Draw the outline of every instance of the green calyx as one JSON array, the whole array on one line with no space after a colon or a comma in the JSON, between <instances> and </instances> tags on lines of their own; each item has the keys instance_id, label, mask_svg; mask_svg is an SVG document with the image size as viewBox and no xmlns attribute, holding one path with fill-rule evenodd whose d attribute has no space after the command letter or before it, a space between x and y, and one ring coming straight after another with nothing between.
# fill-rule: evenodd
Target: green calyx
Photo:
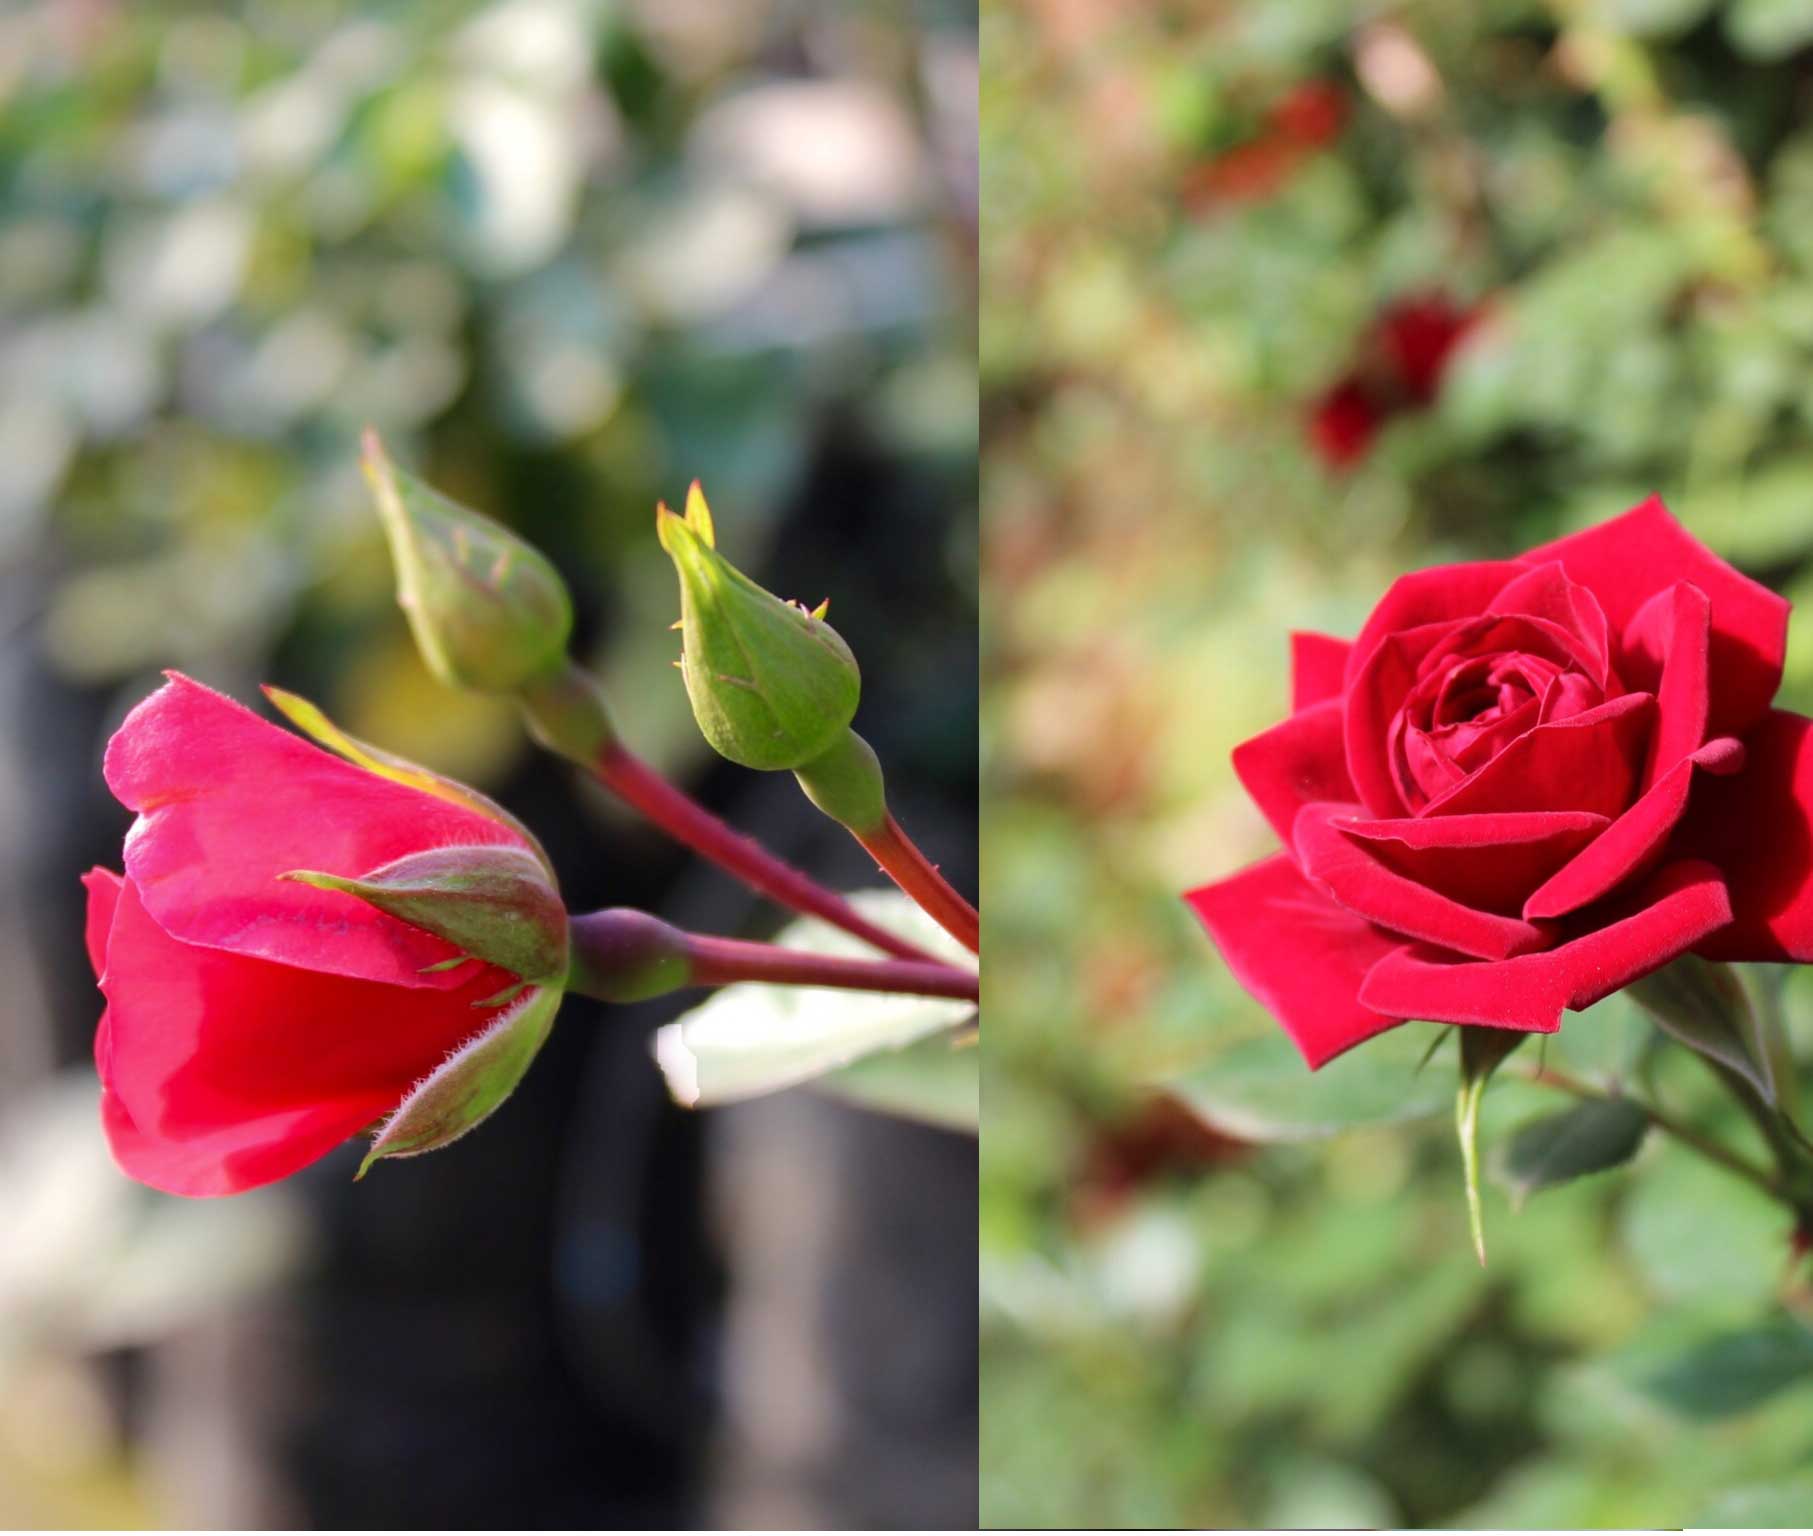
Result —
<instances>
[{"instance_id":1,"label":"green calyx","mask_svg":"<svg viewBox=\"0 0 1813 1536\"><path fill-rule=\"evenodd\" d=\"M859 836L878 830L888 818L883 774L878 757L866 741L848 727L825 753L795 769L795 776L810 801L824 813Z\"/></svg>"},{"instance_id":2,"label":"green calyx","mask_svg":"<svg viewBox=\"0 0 1813 1536\"><path fill-rule=\"evenodd\" d=\"M443 847L405 856L357 878L306 870L290 871L282 877L323 889L342 892L454 944L461 953L509 971L530 985L564 981L568 960L566 909L545 868L530 851L512 846Z\"/></svg>"},{"instance_id":3,"label":"green calyx","mask_svg":"<svg viewBox=\"0 0 1813 1536\"><path fill-rule=\"evenodd\" d=\"M547 1039L563 994L559 987L531 989L511 1007L494 1017L409 1092L394 1112L383 1121L354 1178L363 1178L372 1165L383 1158L419 1155L450 1144L489 1116L516 1088Z\"/></svg>"},{"instance_id":4,"label":"green calyx","mask_svg":"<svg viewBox=\"0 0 1813 1536\"><path fill-rule=\"evenodd\" d=\"M798 769L835 747L854 716L860 695L860 670L846 643L823 619L824 607L812 611L774 596L739 572L717 552L711 515L697 482L693 483L682 518L662 504L657 513L658 537L678 572L681 593L682 671L695 718L712 748L730 760L757 770Z\"/></svg>"},{"instance_id":5,"label":"green calyx","mask_svg":"<svg viewBox=\"0 0 1813 1536\"><path fill-rule=\"evenodd\" d=\"M496 522L445 497L391 464L375 432L366 432L362 464L390 545L397 578L397 596L425 662L441 683L480 692L510 694L551 673L563 662L573 623L572 601L561 577L538 551Z\"/></svg>"}]
</instances>

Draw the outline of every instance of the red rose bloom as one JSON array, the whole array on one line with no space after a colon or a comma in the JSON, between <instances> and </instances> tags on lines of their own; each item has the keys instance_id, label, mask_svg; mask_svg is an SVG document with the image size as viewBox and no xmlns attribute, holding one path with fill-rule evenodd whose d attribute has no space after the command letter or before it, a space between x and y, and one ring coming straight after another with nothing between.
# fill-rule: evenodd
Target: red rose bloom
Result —
<instances>
[{"instance_id":1,"label":"red rose bloom","mask_svg":"<svg viewBox=\"0 0 1813 1536\"><path fill-rule=\"evenodd\" d=\"M1770 706L1781 676L1789 605L1700 546L1654 498L1618 519L1507 561L1437 567L1400 578L1351 643L1316 635L1293 636L1293 715L1234 751L1237 775L1283 841L1286 851L1188 896L1238 980L1277 1016L1313 1067L1408 1018L1552 1033L1564 1008L1581 1009L1690 950L1721 960L1813 961L1813 721Z\"/></svg>"},{"instance_id":2,"label":"red rose bloom","mask_svg":"<svg viewBox=\"0 0 1813 1536\"><path fill-rule=\"evenodd\" d=\"M501 1007L481 1008L518 978L476 961L437 970L459 954L453 945L349 895L279 878L299 868L357 877L406 855L451 847L530 846L521 833L477 799L438 792L428 774L357 767L261 720L232 701L174 673L169 683L134 709L108 745L103 772L114 795L139 814L124 843L124 876L99 868L88 874L88 949L107 1003L95 1043L105 1129L118 1165L141 1182L182 1195L227 1195L285 1177L396 1108L413 1084L496 1019Z\"/></svg>"}]
</instances>

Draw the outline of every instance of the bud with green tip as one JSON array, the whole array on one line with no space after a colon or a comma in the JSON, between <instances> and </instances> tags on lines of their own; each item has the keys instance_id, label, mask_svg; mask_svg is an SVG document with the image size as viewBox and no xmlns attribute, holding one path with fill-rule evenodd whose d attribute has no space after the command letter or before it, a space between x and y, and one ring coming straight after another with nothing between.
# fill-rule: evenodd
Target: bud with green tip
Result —
<instances>
[{"instance_id":1,"label":"bud with green tip","mask_svg":"<svg viewBox=\"0 0 1813 1536\"><path fill-rule=\"evenodd\" d=\"M762 770L796 769L835 747L854 715L860 695L860 673L850 649L823 618L823 606L814 612L774 596L739 572L716 551L711 515L699 485L693 482L683 518L662 505L656 514L659 539L679 574L684 649L681 664L694 715L708 742L723 756L746 767Z\"/></svg>"},{"instance_id":2,"label":"bud with green tip","mask_svg":"<svg viewBox=\"0 0 1813 1536\"><path fill-rule=\"evenodd\" d=\"M443 847L406 855L356 878L305 870L289 871L283 878L352 895L376 908L454 944L465 955L498 967L531 984L564 982L568 961L567 917L563 903L542 863L529 850L506 846Z\"/></svg>"},{"instance_id":3,"label":"bud with green tip","mask_svg":"<svg viewBox=\"0 0 1813 1536\"><path fill-rule=\"evenodd\" d=\"M571 598L563 581L545 557L502 525L445 497L391 464L375 432L365 433L363 466L381 517L396 568L398 597L424 660L441 683L480 692L510 694L551 673L564 662L573 622Z\"/></svg>"}]
</instances>

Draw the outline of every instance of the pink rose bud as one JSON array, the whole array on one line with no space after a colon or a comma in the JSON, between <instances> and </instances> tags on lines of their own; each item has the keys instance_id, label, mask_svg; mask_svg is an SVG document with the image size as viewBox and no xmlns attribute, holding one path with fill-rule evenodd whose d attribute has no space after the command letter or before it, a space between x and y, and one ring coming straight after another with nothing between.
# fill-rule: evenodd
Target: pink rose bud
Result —
<instances>
[{"instance_id":1,"label":"pink rose bud","mask_svg":"<svg viewBox=\"0 0 1813 1536\"><path fill-rule=\"evenodd\" d=\"M95 1040L103 1122L117 1162L131 1177L168 1192L196 1196L231 1194L284 1178L376 1122L386 1121L374 1157L429 1150L477 1124L515 1087L546 1034L561 991L549 945L554 885L534 840L484 796L351 741L302 700L274 694L281 708L343 755L327 752L174 673L168 683L134 709L108 745L104 770L111 791L138 816L125 842L123 876L101 868L89 873L88 947L107 1005ZM518 920L474 915L477 889L497 891L536 939L511 947L496 936ZM541 974L529 976L476 954L481 948ZM442 862L450 848L465 853L464 875ZM283 878L300 869L318 872L320 883Z\"/></svg>"},{"instance_id":2,"label":"pink rose bud","mask_svg":"<svg viewBox=\"0 0 1813 1536\"><path fill-rule=\"evenodd\" d=\"M1312 1067L1407 1019L1546 1033L1560 1029L1564 1010L1581 1009L1690 953L1714 960L1813 961L1813 720L1771 704L1782 675L1789 605L1702 546L1653 498L1621 517L1510 559L1444 566L1407 574L1388 590L1353 642L1296 636L1294 712L1233 752L1234 770L1283 845L1270 859L1188 895L1237 979L1279 1019Z\"/></svg>"}]
</instances>

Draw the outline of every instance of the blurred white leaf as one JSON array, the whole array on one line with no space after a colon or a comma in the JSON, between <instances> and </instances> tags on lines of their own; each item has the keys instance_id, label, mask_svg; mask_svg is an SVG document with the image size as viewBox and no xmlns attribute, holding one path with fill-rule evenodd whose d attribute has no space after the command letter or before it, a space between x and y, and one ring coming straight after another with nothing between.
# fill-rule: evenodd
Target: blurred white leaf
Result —
<instances>
[{"instance_id":1,"label":"blurred white leaf","mask_svg":"<svg viewBox=\"0 0 1813 1536\"><path fill-rule=\"evenodd\" d=\"M690 1107L731 1102L803 1083L880 1051L898 1050L965 1021L976 1009L965 1001L892 994L871 994L824 988L741 983L725 988L656 1033L653 1049L675 1100ZM856 892L849 900L867 918L953 964L973 969L975 959L898 891ZM829 955L876 958L861 941L815 918L801 918L782 930L775 942L783 947Z\"/></svg>"}]
</instances>

